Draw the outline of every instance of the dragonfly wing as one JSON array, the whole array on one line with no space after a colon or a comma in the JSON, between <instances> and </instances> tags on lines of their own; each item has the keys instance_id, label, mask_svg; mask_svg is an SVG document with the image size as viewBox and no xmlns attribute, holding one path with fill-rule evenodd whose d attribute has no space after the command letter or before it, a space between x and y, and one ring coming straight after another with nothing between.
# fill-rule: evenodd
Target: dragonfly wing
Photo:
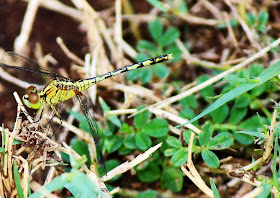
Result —
<instances>
[{"instance_id":1,"label":"dragonfly wing","mask_svg":"<svg viewBox=\"0 0 280 198\"><path fill-rule=\"evenodd\" d=\"M67 78L46 68L43 68L33 61L32 60L18 54L14 52L5 52L2 57L2 63L0 63L0 67L7 69L18 70L25 72L30 72L39 75L43 75L53 79L67 79Z\"/></svg>"},{"instance_id":2,"label":"dragonfly wing","mask_svg":"<svg viewBox=\"0 0 280 198\"><path fill-rule=\"evenodd\" d=\"M102 152L102 150L100 142L100 138L99 136L95 118L93 109L91 104L87 97L77 90L75 90L77 100L79 101L83 112L86 118L90 128L95 144L97 151L100 157L100 159L106 173L107 173L107 171L104 158Z\"/></svg>"}]
</instances>

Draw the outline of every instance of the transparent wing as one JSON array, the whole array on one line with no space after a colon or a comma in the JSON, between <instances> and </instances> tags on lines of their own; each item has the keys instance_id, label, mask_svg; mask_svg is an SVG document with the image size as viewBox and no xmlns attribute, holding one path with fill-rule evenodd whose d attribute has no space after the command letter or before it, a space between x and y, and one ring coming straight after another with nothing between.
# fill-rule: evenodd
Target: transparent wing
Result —
<instances>
[{"instance_id":1,"label":"transparent wing","mask_svg":"<svg viewBox=\"0 0 280 198\"><path fill-rule=\"evenodd\" d=\"M43 68L33 61L32 60L18 54L14 52L5 52L2 57L2 60L0 64L0 67L9 70L9 73L13 74L25 81L33 83L37 83L39 81L43 81L42 76L45 76L52 79L67 79L67 78L59 74L45 68Z\"/></svg>"},{"instance_id":2,"label":"transparent wing","mask_svg":"<svg viewBox=\"0 0 280 198\"><path fill-rule=\"evenodd\" d=\"M102 152L102 150L100 142L100 138L99 136L95 118L93 109L91 104L87 97L77 90L75 90L77 100L79 101L83 112L86 118L90 128L90 130L94 139L94 140L98 154L100 157L100 159L106 173L107 173L107 171L104 158Z\"/></svg>"}]
</instances>

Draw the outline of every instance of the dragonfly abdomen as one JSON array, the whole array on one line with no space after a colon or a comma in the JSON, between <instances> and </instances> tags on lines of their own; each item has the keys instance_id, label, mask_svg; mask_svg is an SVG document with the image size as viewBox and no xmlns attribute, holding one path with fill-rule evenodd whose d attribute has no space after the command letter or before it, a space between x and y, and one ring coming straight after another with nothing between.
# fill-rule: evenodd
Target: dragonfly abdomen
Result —
<instances>
[{"instance_id":1,"label":"dragonfly abdomen","mask_svg":"<svg viewBox=\"0 0 280 198\"><path fill-rule=\"evenodd\" d=\"M151 58L147 60L134 64L130 65L124 67L108 73L95 77L77 81L74 83L80 92L87 89L92 86L99 82L111 77L118 75L122 73L136 69L147 66L149 66L162 62L172 59L173 59L172 54L165 54L167 55L162 55L157 57Z\"/></svg>"}]
</instances>

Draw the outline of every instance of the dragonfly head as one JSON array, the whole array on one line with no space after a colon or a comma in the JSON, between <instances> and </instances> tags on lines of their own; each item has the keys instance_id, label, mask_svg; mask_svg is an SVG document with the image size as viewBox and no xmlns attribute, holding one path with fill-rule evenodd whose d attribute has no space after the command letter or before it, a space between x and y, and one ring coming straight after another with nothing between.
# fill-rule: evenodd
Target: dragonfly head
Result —
<instances>
[{"instance_id":1,"label":"dragonfly head","mask_svg":"<svg viewBox=\"0 0 280 198\"><path fill-rule=\"evenodd\" d=\"M23 99L24 104L28 107L34 109L39 109L42 105L40 98L37 92L37 88L34 86L30 86L26 89L25 94L22 99Z\"/></svg>"}]
</instances>

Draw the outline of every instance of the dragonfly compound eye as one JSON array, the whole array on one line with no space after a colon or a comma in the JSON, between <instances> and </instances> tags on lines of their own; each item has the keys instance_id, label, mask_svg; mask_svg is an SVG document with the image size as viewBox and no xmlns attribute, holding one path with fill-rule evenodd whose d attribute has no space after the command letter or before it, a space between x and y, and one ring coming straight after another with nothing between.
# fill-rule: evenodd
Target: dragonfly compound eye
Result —
<instances>
[{"instance_id":1,"label":"dragonfly compound eye","mask_svg":"<svg viewBox=\"0 0 280 198\"><path fill-rule=\"evenodd\" d=\"M25 90L25 94L29 95L31 93L37 93L37 88L34 86L30 86Z\"/></svg>"},{"instance_id":2,"label":"dragonfly compound eye","mask_svg":"<svg viewBox=\"0 0 280 198\"><path fill-rule=\"evenodd\" d=\"M28 93L30 94L25 94L22 99L23 99L24 104L28 107L34 109L39 109L42 105L40 98L37 93Z\"/></svg>"}]
</instances>

